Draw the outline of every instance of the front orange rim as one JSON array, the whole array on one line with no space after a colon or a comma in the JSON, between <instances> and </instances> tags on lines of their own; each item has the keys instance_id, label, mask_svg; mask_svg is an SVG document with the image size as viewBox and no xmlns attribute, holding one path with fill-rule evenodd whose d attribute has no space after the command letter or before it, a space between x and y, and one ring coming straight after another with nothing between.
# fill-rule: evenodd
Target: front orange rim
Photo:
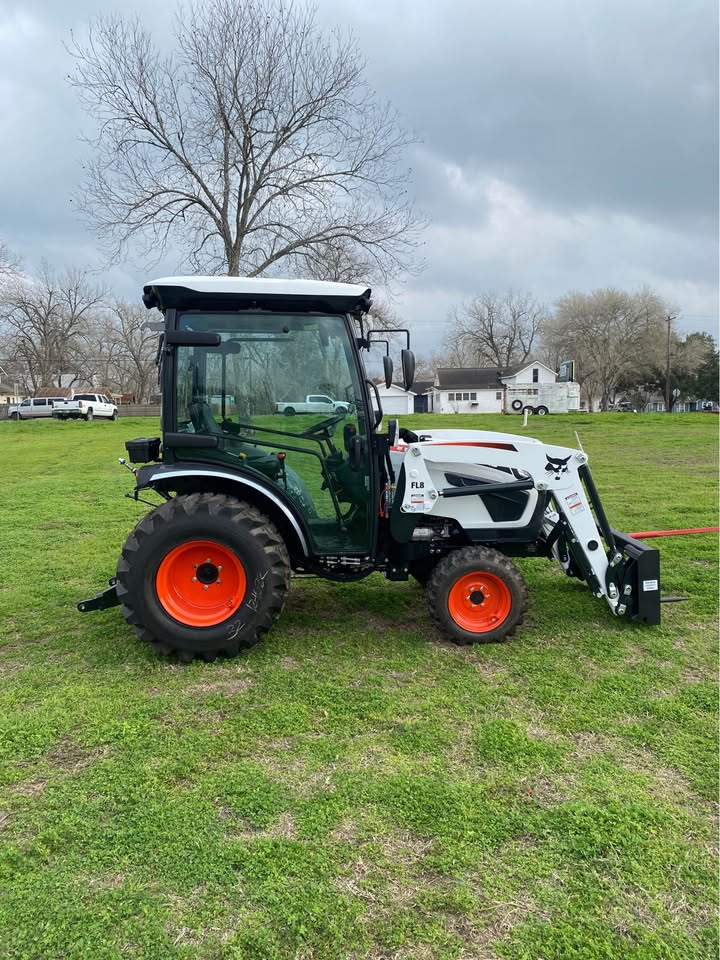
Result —
<instances>
[{"instance_id":1,"label":"front orange rim","mask_svg":"<svg viewBox=\"0 0 720 960\"><path fill-rule=\"evenodd\" d=\"M506 583L497 575L486 572L475 572L463 576L457 580L450 590L448 596L448 610L454 622L462 628L473 633L485 633L497 629L509 616L512 605L512 595Z\"/></svg>"},{"instance_id":2,"label":"front orange rim","mask_svg":"<svg viewBox=\"0 0 720 960\"><path fill-rule=\"evenodd\" d=\"M190 540L176 547L164 557L156 573L155 584L158 599L165 612L182 624L195 627L209 627L223 622L239 608L245 595L247 582L244 566L232 550L214 541L204 540Z\"/></svg>"}]
</instances>

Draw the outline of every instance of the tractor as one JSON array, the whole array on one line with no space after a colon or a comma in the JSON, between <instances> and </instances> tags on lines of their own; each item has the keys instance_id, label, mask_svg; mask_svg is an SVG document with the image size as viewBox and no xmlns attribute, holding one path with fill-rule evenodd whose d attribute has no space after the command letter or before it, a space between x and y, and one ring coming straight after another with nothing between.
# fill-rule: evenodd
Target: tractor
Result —
<instances>
[{"instance_id":1,"label":"tractor","mask_svg":"<svg viewBox=\"0 0 720 960\"><path fill-rule=\"evenodd\" d=\"M380 572L391 580L416 579L426 590L429 613L440 633L458 644L504 641L521 625L528 603L526 584L512 557L545 557L562 565L567 575L579 579L618 616L654 625L660 622L659 552L610 527L583 450L550 445L524 436L490 431L400 429L395 419L382 431L383 414L377 385L366 373L362 355L384 343L385 384L392 384L394 369L387 332L372 330L370 289L357 285L306 280L183 276L157 279L143 288L145 307L160 311L158 354L162 436L127 441L126 452L135 480L134 499L151 490L163 500L140 520L125 542L108 588L77 606L83 612L119 605L125 618L157 652L187 661L235 655L256 643L271 627L284 606L292 573L346 583ZM415 363L407 330L390 331L407 342L400 355L403 388L412 387ZM288 399L315 398L291 418L282 412Z\"/></svg>"}]
</instances>

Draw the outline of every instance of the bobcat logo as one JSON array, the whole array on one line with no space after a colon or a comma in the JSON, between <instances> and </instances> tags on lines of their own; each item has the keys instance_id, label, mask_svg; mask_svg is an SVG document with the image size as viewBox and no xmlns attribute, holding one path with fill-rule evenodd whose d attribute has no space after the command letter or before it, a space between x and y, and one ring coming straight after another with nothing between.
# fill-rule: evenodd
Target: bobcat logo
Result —
<instances>
[{"instance_id":1,"label":"bobcat logo","mask_svg":"<svg viewBox=\"0 0 720 960\"><path fill-rule=\"evenodd\" d=\"M555 480L560 480L561 475L568 472L567 464L571 456L564 458L553 458L546 454L547 463L545 469L548 473L552 473Z\"/></svg>"}]
</instances>

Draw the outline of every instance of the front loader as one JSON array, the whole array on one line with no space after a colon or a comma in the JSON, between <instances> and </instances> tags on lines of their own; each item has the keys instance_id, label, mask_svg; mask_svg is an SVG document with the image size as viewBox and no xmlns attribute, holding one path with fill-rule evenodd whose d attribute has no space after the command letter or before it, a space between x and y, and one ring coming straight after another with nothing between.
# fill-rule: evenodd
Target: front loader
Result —
<instances>
[{"instance_id":1,"label":"front loader","mask_svg":"<svg viewBox=\"0 0 720 960\"><path fill-rule=\"evenodd\" d=\"M376 385L366 375L361 354L377 345L367 319L371 292L361 286L316 281L197 277L175 277L153 281L144 288L144 303L164 315L157 357L162 395L161 438L142 438L125 444L136 482L134 498L151 489L165 501L141 518L125 543L108 590L77 605L82 612L120 604L126 620L159 652L186 660L233 655L257 642L282 611L292 572L343 582L359 580L379 570L390 580L416 579L425 587L430 614L441 633L458 644L504 641L521 623L529 601L524 579L511 557L535 555L560 563L568 575L582 580L618 616L654 625L660 622L659 552L613 529L606 517L583 451L498 432L453 430L402 431L395 420L381 433L382 410ZM278 399L289 395L327 397L329 410L287 417L279 412ZM415 368L407 331L394 331L408 337L402 360L403 387L410 389ZM386 383L392 382L393 363L384 356Z\"/></svg>"}]
</instances>

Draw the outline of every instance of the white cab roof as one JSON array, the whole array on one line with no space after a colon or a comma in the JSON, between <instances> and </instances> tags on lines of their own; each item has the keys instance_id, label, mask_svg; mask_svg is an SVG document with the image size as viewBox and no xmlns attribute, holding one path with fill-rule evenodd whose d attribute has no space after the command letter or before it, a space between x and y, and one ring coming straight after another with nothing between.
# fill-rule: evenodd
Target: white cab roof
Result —
<instances>
[{"instance_id":1,"label":"white cab roof","mask_svg":"<svg viewBox=\"0 0 720 960\"><path fill-rule=\"evenodd\" d=\"M307 298L320 297L361 297L367 293L367 287L362 285L330 282L308 279L275 279L259 277L201 276L177 276L160 278L149 282L145 287L179 287L202 293L216 294L294 296Z\"/></svg>"},{"instance_id":2,"label":"white cab roof","mask_svg":"<svg viewBox=\"0 0 720 960\"><path fill-rule=\"evenodd\" d=\"M163 311L169 308L205 308L212 307L237 309L256 305L269 310L283 309L337 313L366 312L371 304L369 289L361 285L298 279L281 279L216 276L176 276L156 279L145 285L143 300L147 308L157 307Z\"/></svg>"}]
</instances>

